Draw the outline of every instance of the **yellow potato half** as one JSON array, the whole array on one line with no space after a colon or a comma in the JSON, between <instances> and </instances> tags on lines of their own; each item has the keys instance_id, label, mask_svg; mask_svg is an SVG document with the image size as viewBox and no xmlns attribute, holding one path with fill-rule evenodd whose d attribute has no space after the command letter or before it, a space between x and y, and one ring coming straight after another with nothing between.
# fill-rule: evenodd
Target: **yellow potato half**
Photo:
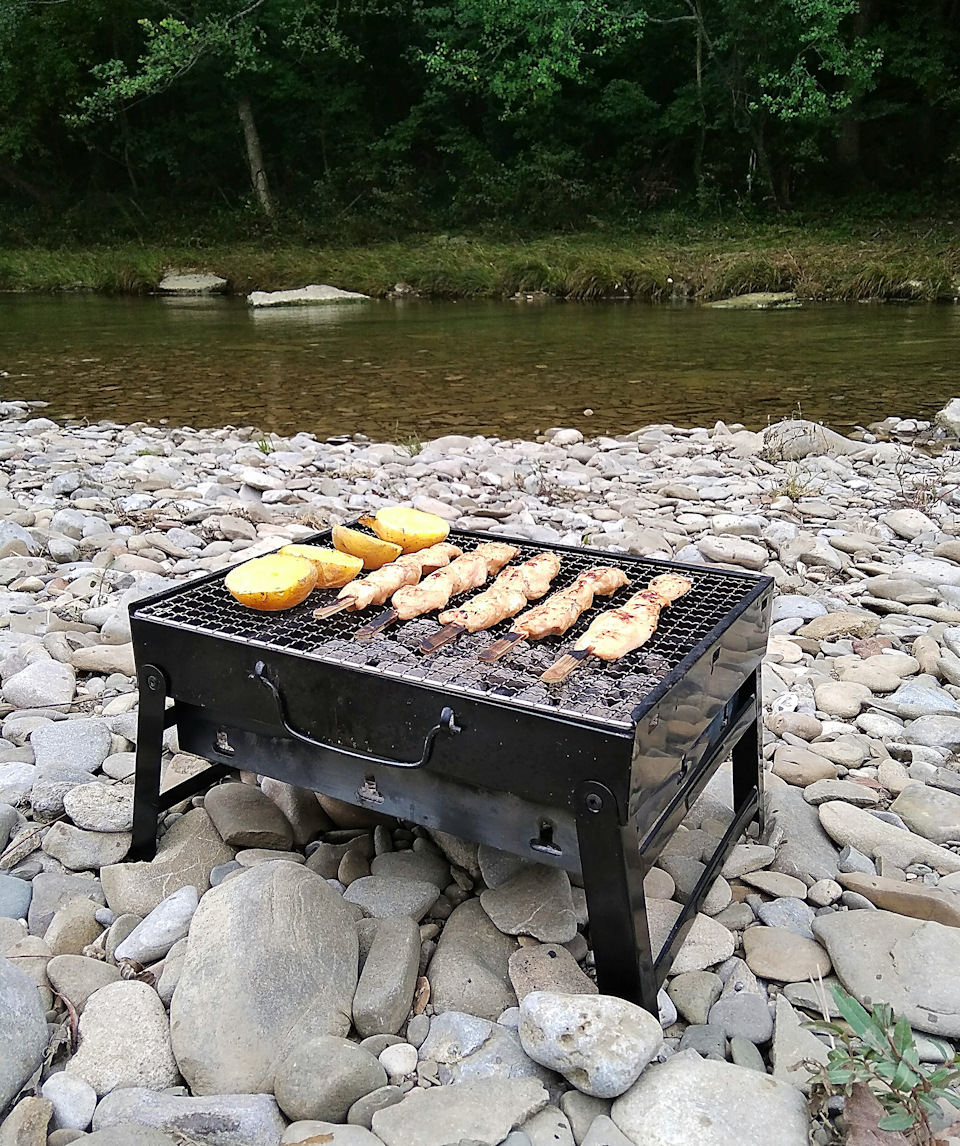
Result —
<instances>
[{"instance_id":1,"label":"yellow potato half","mask_svg":"<svg viewBox=\"0 0 960 1146\"><path fill-rule=\"evenodd\" d=\"M317 587L323 589L340 588L356 577L362 571L363 563L360 558L338 550L309 545L292 544L283 546L278 552L282 555L288 555L302 558L311 561L316 567L318 577Z\"/></svg>"},{"instance_id":2,"label":"yellow potato half","mask_svg":"<svg viewBox=\"0 0 960 1146\"><path fill-rule=\"evenodd\" d=\"M437 515L406 507L397 506L381 508L373 518L362 518L363 523L373 530L383 540L399 545L404 553L415 552L446 540L450 530L450 524Z\"/></svg>"},{"instance_id":3,"label":"yellow potato half","mask_svg":"<svg viewBox=\"0 0 960 1146\"><path fill-rule=\"evenodd\" d=\"M332 530L333 545L342 552L350 554L361 559L363 568L367 570L375 570L399 556L402 551L400 546L343 526L334 526Z\"/></svg>"},{"instance_id":4,"label":"yellow potato half","mask_svg":"<svg viewBox=\"0 0 960 1146\"><path fill-rule=\"evenodd\" d=\"M317 583L318 576L315 564L301 557L277 553L253 559L231 570L225 578L225 587L239 602L253 609L264 611L276 611L290 608L303 602Z\"/></svg>"}]
</instances>

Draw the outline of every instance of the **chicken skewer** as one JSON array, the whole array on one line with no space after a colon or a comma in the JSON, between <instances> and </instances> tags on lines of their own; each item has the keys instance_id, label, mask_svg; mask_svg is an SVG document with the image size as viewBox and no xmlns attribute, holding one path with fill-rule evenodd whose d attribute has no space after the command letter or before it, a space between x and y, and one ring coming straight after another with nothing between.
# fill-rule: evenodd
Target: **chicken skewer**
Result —
<instances>
[{"instance_id":1,"label":"chicken skewer","mask_svg":"<svg viewBox=\"0 0 960 1146\"><path fill-rule=\"evenodd\" d=\"M397 620L406 620L443 607L448 603L451 597L482 585L490 575L498 572L520 552L517 547L503 543L486 543L469 552L458 557L443 568L436 570L417 584L402 586L392 595L392 606L354 634L357 640L369 639Z\"/></svg>"},{"instance_id":2,"label":"chicken skewer","mask_svg":"<svg viewBox=\"0 0 960 1146\"><path fill-rule=\"evenodd\" d=\"M520 612L529 601L543 597L561 565L559 556L551 552L541 552L518 566L509 568L500 573L491 586L461 606L441 613L439 619L444 628L421 643L421 652L428 655L463 634L489 628L503 620Z\"/></svg>"},{"instance_id":3,"label":"chicken skewer","mask_svg":"<svg viewBox=\"0 0 960 1146\"><path fill-rule=\"evenodd\" d=\"M359 611L373 604L381 604L403 586L416 584L423 577L447 565L462 554L462 550L453 544L440 543L419 551L404 555L361 578L354 579L341 589L336 601L314 611L314 617L321 618L343 611Z\"/></svg>"},{"instance_id":4,"label":"chicken skewer","mask_svg":"<svg viewBox=\"0 0 960 1146\"><path fill-rule=\"evenodd\" d=\"M556 683L563 680L590 654L607 661L617 660L641 646L655 633L661 610L689 591L693 585L690 580L678 574L665 574L653 579L646 589L635 594L621 607L606 611L596 617L585 632L576 642L572 652L563 656L539 678L546 683Z\"/></svg>"},{"instance_id":5,"label":"chicken skewer","mask_svg":"<svg viewBox=\"0 0 960 1146\"><path fill-rule=\"evenodd\" d=\"M480 661L490 663L496 661L524 640L539 640L549 636L559 636L566 632L593 603L595 595L608 596L631 582L620 568L600 566L581 572L570 586L553 594L544 602L532 608L521 616L507 636L485 649L479 656Z\"/></svg>"}]
</instances>

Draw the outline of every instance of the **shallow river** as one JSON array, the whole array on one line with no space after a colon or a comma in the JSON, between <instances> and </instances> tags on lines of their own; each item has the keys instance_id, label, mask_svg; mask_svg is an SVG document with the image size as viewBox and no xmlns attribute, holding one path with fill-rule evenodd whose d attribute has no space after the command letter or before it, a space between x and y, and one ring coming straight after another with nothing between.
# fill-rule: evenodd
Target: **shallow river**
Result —
<instances>
[{"instance_id":1,"label":"shallow river","mask_svg":"<svg viewBox=\"0 0 960 1146\"><path fill-rule=\"evenodd\" d=\"M588 434L621 433L649 423L711 424L719 418L757 428L795 411L842 429L891 414L929 416L960 391L960 308L828 304L787 311L734 311L635 304L385 302L279 310L252 310L242 300L0 295L0 396L48 400L53 417L212 426L233 423L279 432L311 431L323 436L358 430L378 439L406 441L454 431L528 437L552 425L577 426Z\"/></svg>"}]
</instances>

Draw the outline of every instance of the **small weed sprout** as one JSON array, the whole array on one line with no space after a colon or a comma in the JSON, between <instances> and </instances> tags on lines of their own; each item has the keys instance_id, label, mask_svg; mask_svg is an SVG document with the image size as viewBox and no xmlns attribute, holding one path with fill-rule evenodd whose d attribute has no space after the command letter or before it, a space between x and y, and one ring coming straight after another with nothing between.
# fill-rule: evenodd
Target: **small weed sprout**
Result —
<instances>
[{"instance_id":1,"label":"small weed sprout","mask_svg":"<svg viewBox=\"0 0 960 1146\"><path fill-rule=\"evenodd\" d=\"M275 448L272 442L265 434L261 434L256 443L257 448L265 455L273 453Z\"/></svg>"},{"instance_id":2,"label":"small weed sprout","mask_svg":"<svg viewBox=\"0 0 960 1146\"><path fill-rule=\"evenodd\" d=\"M849 1096L855 1083L864 1083L873 1092L887 1113L877 1124L880 1130L908 1132L916 1146L933 1146L934 1138L929 1116L940 1116L940 1099L960 1108L960 1095L950 1088L960 1080L960 1066L955 1055L943 1064L921 1063L911 1028L905 1018L897 1019L887 1003L874 1003L870 1012L837 985L832 985L832 994L844 1022L817 1021L804 1024L808 1029L828 1034L831 1046L826 1064L809 1061L805 1063L815 1083L828 1093L842 1092Z\"/></svg>"},{"instance_id":3,"label":"small weed sprout","mask_svg":"<svg viewBox=\"0 0 960 1146\"><path fill-rule=\"evenodd\" d=\"M774 496L785 496L795 501L803 497L811 496L819 492L821 487L817 478L807 470L795 464L788 464L784 469L783 479L780 485L774 488L771 492Z\"/></svg>"}]
</instances>

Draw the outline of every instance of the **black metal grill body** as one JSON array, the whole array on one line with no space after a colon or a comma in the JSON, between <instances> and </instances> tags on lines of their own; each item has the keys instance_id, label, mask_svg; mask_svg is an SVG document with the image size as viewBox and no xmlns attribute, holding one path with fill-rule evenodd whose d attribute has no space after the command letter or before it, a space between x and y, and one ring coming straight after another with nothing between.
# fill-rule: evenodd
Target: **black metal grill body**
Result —
<instances>
[{"instance_id":1,"label":"black metal grill body","mask_svg":"<svg viewBox=\"0 0 960 1146\"><path fill-rule=\"evenodd\" d=\"M762 776L758 744L758 671L767 636L772 582L754 575L453 530L449 539L467 551L484 541L510 541L521 549L516 563L548 547L563 558L551 590L562 588L588 567L617 563L633 583L596 603L563 638L523 644L493 665L478 661L477 653L510 630L509 620L487 632L465 636L428 658L415 651L422 637L440 627L433 617L397 624L369 643L352 636L378 609L315 620L313 610L335 597L335 591L314 592L302 606L276 614L254 612L232 600L220 571L132 604L130 610L141 697L136 780L134 855L146 859L155 849L157 814L235 767L253 771L584 875L600 990L633 999L655 1011L657 989L732 843L760 806ZM725 756L733 751L735 820L658 957L651 950L641 881L665 843ZM694 582L692 590L662 613L658 631L646 646L615 663L590 660L558 687L541 685L539 674L573 643L598 612L622 602L654 576L680 570ZM211 760L213 769L159 795L162 729L175 722L181 748ZM309 540L329 545L328 532Z\"/></svg>"}]
</instances>

